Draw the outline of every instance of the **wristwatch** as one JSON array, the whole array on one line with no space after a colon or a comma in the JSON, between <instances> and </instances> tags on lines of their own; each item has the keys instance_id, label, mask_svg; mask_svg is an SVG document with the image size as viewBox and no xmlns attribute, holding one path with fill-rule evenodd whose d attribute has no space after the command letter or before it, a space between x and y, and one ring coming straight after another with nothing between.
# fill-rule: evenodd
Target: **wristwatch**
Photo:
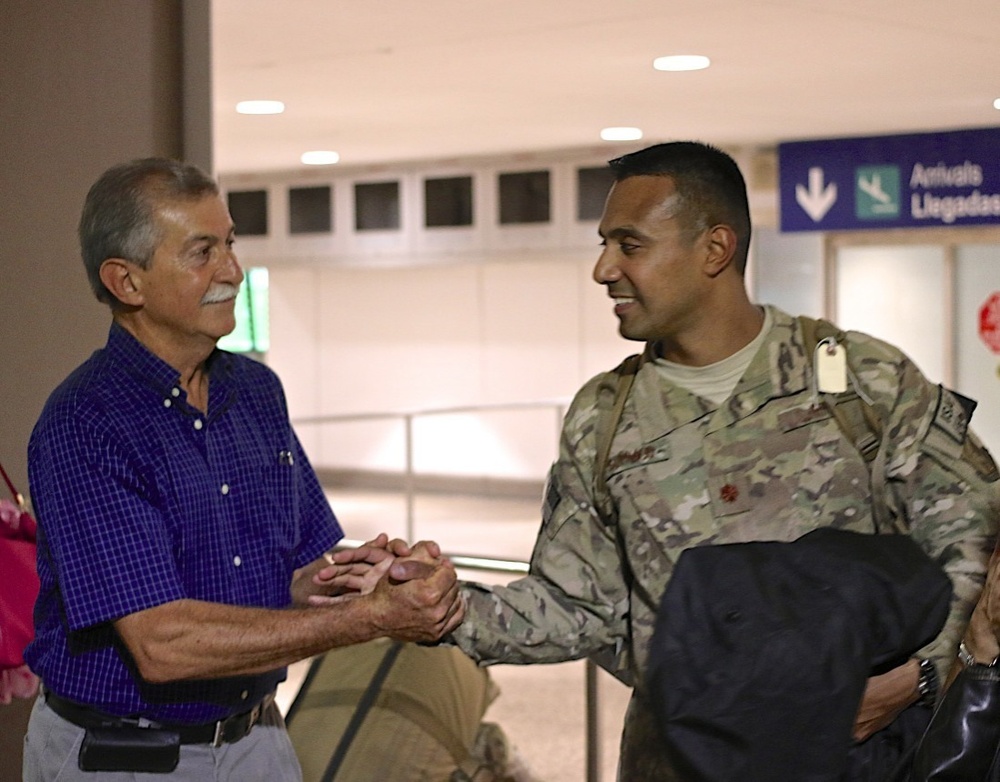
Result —
<instances>
[{"instance_id":1,"label":"wristwatch","mask_svg":"<svg viewBox=\"0 0 1000 782\"><path fill-rule=\"evenodd\" d=\"M919 659L919 670L918 689L919 697L916 703L929 708L933 708L937 700L939 680L936 667L932 660L924 658Z\"/></svg>"},{"instance_id":2,"label":"wristwatch","mask_svg":"<svg viewBox=\"0 0 1000 782\"><path fill-rule=\"evenodd\" d=\"M1000 661L1000 657L995 658L991 663L978 663L975 658L965 645L964 641L961 641L958 650L958 658L965 668L969 668L975 666L995 668Z\"/></svg>"}]
</instances>

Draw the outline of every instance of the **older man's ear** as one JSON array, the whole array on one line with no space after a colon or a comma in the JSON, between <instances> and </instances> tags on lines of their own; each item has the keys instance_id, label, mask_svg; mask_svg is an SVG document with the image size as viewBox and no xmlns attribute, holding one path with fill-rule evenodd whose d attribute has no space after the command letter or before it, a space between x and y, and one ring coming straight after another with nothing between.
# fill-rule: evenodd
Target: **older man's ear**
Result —
<instances>
[{"instance_id":1,"label":"older man's ear","mask_svg":"<svg viewBox=\"0 0 1000 782\"><path fill-rule=\"evenodd\" d=\"M144 301L141 291L141 285L134 273L136 269L135 265L123 259L115 258L109 258L102 263L99 272L101 281L117 300L127 306L141 306Z\"/></svg>"}]
</instances>

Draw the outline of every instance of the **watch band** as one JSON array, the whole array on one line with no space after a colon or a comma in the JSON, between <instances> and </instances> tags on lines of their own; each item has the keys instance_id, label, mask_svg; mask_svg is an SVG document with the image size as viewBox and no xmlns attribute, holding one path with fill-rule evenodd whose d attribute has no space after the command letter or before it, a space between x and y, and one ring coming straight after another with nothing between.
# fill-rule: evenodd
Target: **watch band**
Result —
<instances>
[{"instance_id":1,"label":"watch band","mask_svg":"<svg viewBox=\"0 0 1000 782\"><path fill-rule=\"evenodd\" d=\"M1000 657L994 658L992 662L988 663L979 663L968 649L963 640L958 647L958 658L965 668L969 668L975 666L995 668L1000 661Z\"/></svg>"},{"instance_id":2,"label":"watch band","mask_svg":"<svg viewBox=\"0 0 1000 782\"><path fill-rule=\"evenodd\" d=\"M936 703L938 692L938 676L936 667L933 661L929 659L924 658L919 660L919 670L918 689L919 697L917 703L928 708L933 708Z\"/></svg>"}]
</instances>

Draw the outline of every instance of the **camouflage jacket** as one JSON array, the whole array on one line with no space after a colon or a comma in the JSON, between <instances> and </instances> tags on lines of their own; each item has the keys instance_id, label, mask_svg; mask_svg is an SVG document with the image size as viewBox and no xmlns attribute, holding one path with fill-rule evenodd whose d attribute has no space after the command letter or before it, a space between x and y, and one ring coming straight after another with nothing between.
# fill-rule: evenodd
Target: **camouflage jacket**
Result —
<instances>
[{"instance_id":1,"label":"camouflage jacket","mask_svg":"<svg viewBox=\"0 0 1000 782\"><path fill-rule=\"evenodd\" d=\"M815 393L813 365L797 320L772 307L773 328L729 398L718 406L664 381L651 363L641 365L613 439L606 476L613 513L598 513L594 478L595 430L612 405L618 376L613 372L596 376L578 392L565 418L558 459L549 475L541 527L532 556L530 575L501 588L465 584L468 614L453 640L483 664L551 662L590 656L624 680L641 686L658 604L679 553L690 546L763 540L790 541L821 525L865 532L905 530L946 569L955 587L951 615L941 635L921 653L937 660L942 680L980 590L997 528L992 509L996 465L973 433L957 396L929 382L900 350L866 335L848 331L845 344L849 371L882 422L882 441L872 470L837 423L828 406L855 394L854 388L832 400ZM875 517L891 519L891 529L879 529ZM885 476L873 484L875 471Z\"/></svg>"}]
</instances>

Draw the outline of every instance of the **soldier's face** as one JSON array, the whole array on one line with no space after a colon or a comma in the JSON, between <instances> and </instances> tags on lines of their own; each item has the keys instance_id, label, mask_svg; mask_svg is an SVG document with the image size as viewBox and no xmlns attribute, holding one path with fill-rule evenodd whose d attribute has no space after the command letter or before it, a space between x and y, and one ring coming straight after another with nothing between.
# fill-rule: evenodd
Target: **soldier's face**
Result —
<instances>
[{"instance_id":1,"label":"soldier's face","mask_svg":"<svg viewBox=\"0 0 1000 782\"><path fill-rule=\"evenodd\" d=\"M606 286L610 297L614 300L614 311L619 320L619 331L626 339L664 342L668 346L679 341L706 317L704 305L708 295L710 278L702 272L708 245L706 230L690 228L678 215L678 198L673 179L667 176L633 176L616 183L609 194L599 228L603 249L593 273L595 281Z\"/></svg>"}]
</instances>

